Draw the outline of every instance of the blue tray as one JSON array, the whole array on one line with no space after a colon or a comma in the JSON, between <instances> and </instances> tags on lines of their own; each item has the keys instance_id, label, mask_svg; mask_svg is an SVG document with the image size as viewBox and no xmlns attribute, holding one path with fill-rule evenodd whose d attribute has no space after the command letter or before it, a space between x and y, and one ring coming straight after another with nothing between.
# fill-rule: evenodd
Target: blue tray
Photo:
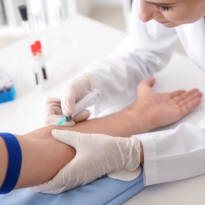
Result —
<instances>
[{"instance_id":1,"label":"blue tray","mask_svg":"<svg viewBox=\"0 0 205 205\"><path fill-rule=\"evenodd\" d=\"M144 188L143 179L143 171L141 171L141 175L137 177L137 178L133 180L128 182L115 179L105 176L87 185L83 186L77 188L61 194L55 195L37 193L33 193L28 190L30 189L22 189L14 191L6 195L0 195L0 204L3 205L117 205L121 204L129 199L133 196L140 192Z\"/></svg>"}]
</instances>

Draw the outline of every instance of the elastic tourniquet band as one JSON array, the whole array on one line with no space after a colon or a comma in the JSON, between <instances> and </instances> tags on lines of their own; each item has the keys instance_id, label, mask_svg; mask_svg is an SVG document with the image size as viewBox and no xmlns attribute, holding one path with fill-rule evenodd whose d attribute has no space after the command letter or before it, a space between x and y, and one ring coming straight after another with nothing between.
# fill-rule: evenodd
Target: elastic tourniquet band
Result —
<instances>
[{"instance_id":1,"label":"elastic tourniquet band","mask_svg":"<svg viewBox=\"0 0 205 205\"><path fill-rule=\"evenodd\" d=\"M13 190L16 185L20 174L22 161L22 154L20 145L16 137L13 135L9 133L0 133L0 136L4 141L7 147L8 153L8 166L6 176L3 184L1 188L0 189L0 194L4 194L8 193Z\"/></svg>"}]
</instances>

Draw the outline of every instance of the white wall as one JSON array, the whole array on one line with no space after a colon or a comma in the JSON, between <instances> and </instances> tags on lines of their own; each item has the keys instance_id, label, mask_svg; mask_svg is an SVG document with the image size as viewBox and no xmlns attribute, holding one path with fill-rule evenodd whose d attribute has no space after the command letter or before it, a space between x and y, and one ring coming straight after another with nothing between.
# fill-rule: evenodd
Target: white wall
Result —
<instances>
[{"instance_id":1,"label":"white wall","mask_svg":"<svg viewBox=\"0 0 205 205\"><path fill-rule=\"evenodd\" d=\"M90 11L91 13L93 7L99 7L103 6L101 7L112 6L118 6L122 5L122 3L123 1L127 1L129 0L67 0L70 1L75 1L77 5L77 9L81 14L88 15L89 17Z\"/></svg>"},{"instance_id":2,"label":"white wall","mask_svg":"<svg viewBox=\"0 0 205 205\"><path fill-rule=\"evenodd\" d=\"M94 0L75 0L77 5L76 4L77 10L77 11L84 15L89 15L92 9L93 3L92 1Z\"/></svg>"},{"instance_id":3,"label":"white wall","mask_svg":"<svg viewBox=\"0 0 205 205\"><path fill-rule=\"evenodd\" d=\"M122 1L123 0L90 0L92 1L94 5L99 6L113 6L120 5Z\"/></svg>"}]
</instances>

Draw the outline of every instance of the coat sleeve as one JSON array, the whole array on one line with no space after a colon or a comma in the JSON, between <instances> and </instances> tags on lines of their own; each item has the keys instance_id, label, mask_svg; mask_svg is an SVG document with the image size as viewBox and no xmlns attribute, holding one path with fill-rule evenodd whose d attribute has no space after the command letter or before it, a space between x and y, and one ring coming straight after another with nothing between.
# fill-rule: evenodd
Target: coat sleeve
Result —
<instances>
[{"instance_id":1,"label":"coat sleeve","mask_svg":"<svg viewBox=\"0 0 205 205\"><path fill-rule=\"evenodd\" d=\"M205 173L205 126L199 126L188 123L183 123L174 129L164 131L149 133L142 135L138 136L142 142L144 150L144 183L146 186L149 185L180 180L200 175Z\"/></svg>"},{"instance_id":2,"label":"coat sleeve","mask_svg":"<svg viewBox=\"0 0 205 205\"><path fill-rule=\"evenodd\" d=\"M177 39L177 35L175 29L171 28L166 28L155 21L144 23L138 18L139 0L133 2L133 7L130 19L130 30L127 38L122 41L118 49L111 55L99 62L89 65L86 70L95 82L98 89L101 90L101 97L97 105L99 113L108 107L113 106L122 102L125 104L132 102L136 95L136 88L140 81L151 76L156 72L162 69L168 62L175 47Z\"/></svg>"}]
</instances>

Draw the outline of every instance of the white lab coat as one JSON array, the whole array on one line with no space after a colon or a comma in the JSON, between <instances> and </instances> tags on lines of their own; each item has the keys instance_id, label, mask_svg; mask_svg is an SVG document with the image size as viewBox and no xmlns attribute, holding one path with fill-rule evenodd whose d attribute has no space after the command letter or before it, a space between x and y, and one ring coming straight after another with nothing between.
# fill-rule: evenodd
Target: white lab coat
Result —
<instances>
[{"instance_id":1,"label":"white lab coat","mask_svg":"<svg viewBox=\"0 0 205 205\"><path fill-rule=\"evenodd\" d=\"M187 54L197 65L200 69L205 70L205 22L204 18L193 23L180 26L173 28L167 28L153 20L144 24L138 17L138 13L140 1L135 0L133 4L129 36L122 43L119 49L113 54L102 61L89 65L87 71L95 81L97 87L103 92L99 100L95 109L96 114L109 111L109 109L117 111L125 107L134 101L136 94L136 88L140 81L151 76L156 72L165 67L171 57L178 39L180 40ZM148 136L141 138L144 148L145 157L144 160L144 179L145 185L160 183L182 179L205 173L205 129L189 124L182 124L175 129L159 133L147 134Z\"/></svg>"}]
</instances>

